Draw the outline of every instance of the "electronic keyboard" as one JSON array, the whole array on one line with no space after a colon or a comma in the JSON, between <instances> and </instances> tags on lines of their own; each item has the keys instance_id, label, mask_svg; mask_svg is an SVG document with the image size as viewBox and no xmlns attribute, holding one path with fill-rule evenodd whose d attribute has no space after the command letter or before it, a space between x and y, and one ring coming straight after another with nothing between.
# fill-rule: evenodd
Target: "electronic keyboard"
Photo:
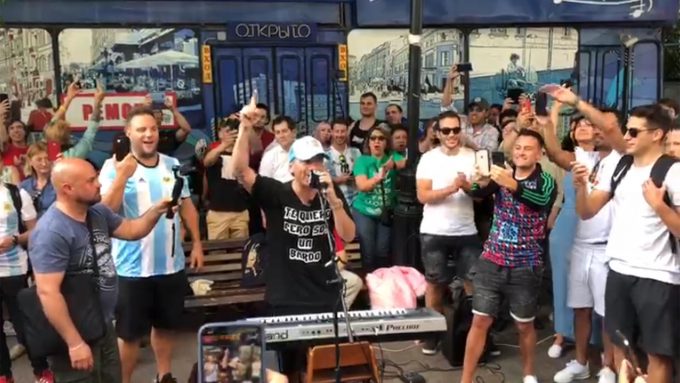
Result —
<instances>
[{"instance_id":1,"label":"electronic keyboard","mask_svg":"<svg viewBox=\"0 0 680 383\"><path fill-rule=\"evenodd\" d=\"M381 342L416 339L420 339L446 331L446 321L443 315L431 309L423 308L419 309L398 309L349 311L350 326L356 340L365 340ZM247 320L263 325L265 329L267 348L275 350L279 346L291 343L308 343L317 344L332 343L334 339L333 314L329 313L251 318ZM341 341L348 339L347 328L344 313L340 312L338 316L338 328Z\"/></svg>"}]
</instances>

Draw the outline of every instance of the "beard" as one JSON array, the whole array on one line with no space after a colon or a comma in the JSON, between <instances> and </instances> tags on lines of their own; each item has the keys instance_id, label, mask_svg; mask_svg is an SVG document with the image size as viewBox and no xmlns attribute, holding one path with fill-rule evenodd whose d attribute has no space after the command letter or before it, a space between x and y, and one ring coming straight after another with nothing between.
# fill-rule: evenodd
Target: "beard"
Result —
<instances>
[{"instance_id":1,"label":"beard","mask_svg":"<svg viewBox=\"0 0 680 383\"><path fill-rule=\"evenodd\" d=\"M76 201L80 204L88 206L92 206L97 204L102 201L101 200L101 194L97 193L95 197L89 198L78 197Z\"/></svg>"}]
</instances>

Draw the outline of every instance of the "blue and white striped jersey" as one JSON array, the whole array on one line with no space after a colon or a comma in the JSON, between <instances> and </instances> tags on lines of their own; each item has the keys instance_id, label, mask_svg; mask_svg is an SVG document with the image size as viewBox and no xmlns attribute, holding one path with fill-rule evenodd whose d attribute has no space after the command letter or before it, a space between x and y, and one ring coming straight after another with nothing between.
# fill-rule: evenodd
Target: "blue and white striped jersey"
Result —
<instances>
[{"instance_id":1,"label":"blue and white striped jersey","mask_svg":"<svg viewBox=\"0 0 680 383\"><path fill-rule=\"evenodd\" d=\"M118 275L125 277L144 277L173 274L184 269L185 265L185 259L180 236L180 221L179 214L175 214L173 221L162 217L148 236L138 241L127 241L114 239L112 243L112 252ZM158 164L154 167L146 167L139 163L133 176L126 183L122 205L119 214L126 218L133 219L142 215L155 204L165 199L171 198L175 180L172 168L180 165L177 159L160 154ZM99 179L102 185L101 194L108 193L116 174L113 158L104 162ZM190 197L188 185L186 178L181 197L186 198Z\"/></svg>"},{"instance_id":2,"label":"blue and white striped jersey","mask_svg":"<svg viewBox=\"0 0 680 383\"><path fill-rule=\"evenodd\" d=\"M13 203L9 189L2 183L0 183L0 238L6 238L15 235L19 235L19 217ZM26 274L28 270L27 253L21 246L16 246L3 253L0 253L0 277L20 276ZM28 221L36 219L37 215L30 195L24 190L20 188L20 194L22 203L21 216L24 221Z\"/></svg>"}]
</instances>

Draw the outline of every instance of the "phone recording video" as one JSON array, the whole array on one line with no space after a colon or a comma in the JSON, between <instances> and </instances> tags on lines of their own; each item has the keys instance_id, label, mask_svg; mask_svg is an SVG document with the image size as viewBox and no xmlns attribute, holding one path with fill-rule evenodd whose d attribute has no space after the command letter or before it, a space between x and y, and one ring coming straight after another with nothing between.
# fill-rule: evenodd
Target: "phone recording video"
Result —
<instances>
[{"instance_id":1,"label":"phone recording video","mask_svg":"<svg viewBox=\"0 0 680 383\"><path fill-rule=\"evenodd\" d=\"M473 71L473 68L471 63L467 62L464 63L461 63L455 64L457 73L458 72L469 72Z\"/></svg>"},{"instance_id":2,"label":"phone recording video","mask_svg":"<svg viewBox=\"0 0 680 383\"><path fill-rule=\"evenodd\" d=\"M492 164L501 167L505 167L506 160L505 158L505 154L499 151L495 151L491 153L491 160Z\"/></svg>"},{"instance_id":3,"label":"phone recording video","mask_svg":"<svg viewBox=\"0 0 680 383\"><path fill-rule=\"evenodd\" d=\"M520 96L524 93L523 89L508 89L507 91L506 98L509 98L513 100L513 103L517 104L519 101Z\"/></svg>"},{"instance_id":4,"label":"phone recording video","mask_svg":"<svg viewBox=\"0 0 680 383\"><path fill-rule=\"evenodd\" d=\"M239 322L219 323L205 325L199 331L199 383L208 383L226 382L233 383L259 383L265 381L265 366L262 359L263 353L265 347L263 330L262 326Z\"/></svg>"},{"instance_id":5,"label":"phone recording video","mask_svg":"<svg viewBox=\"0 0 680 383\"><path fill-rule=\"evenodd\" d=\"M548 111L547 106L548 101L547 94L542 92L538 92L535 96L535 114L539 116L547 116L549 115Z\"/></svg>"},{"instance_id":6,"label":"phone recording video","mask_svg":"<svg viewBox=\"0 0 680 383\"><path fill-rule=\"evenodd\" d=\"M483 149L475 152L475 163L480 175L485 177L490 175L491 167L491 160L489 150Z\"/></svg>"},{"instance_id":7,"label":"phone recording video","mask_svg":"<svg viewBox=\"0 0 680 383\"><path fill-rule=\"evenodd\" d=\"M165 103L165 97L166 97L164 93L151 93L152 105L151 104L152 109L157 110L164 109L166 108Z\"/></svg>"},{"instance_id":8,"label":"phone recording video","mask_svg":"<svg viewBox=\"0 0 680 383\"><path fill-rule=\"evenodd\" d=\"M52 162L57 160L58 159L60 154L61 154L61 146L59 142L53 141L48 141L47 144L47 152L48 160Z\"/></svg>"},{"instance_id":9,"label":"phone recording video","mask_svg":"<svg viewBox=\"0 0 680 383\"><path fill-rule=\"evenodd\" d=\"M123 160L130 152L130 142L129 138L125 135L120 135L115 138L113 145L116 161L119 162Z\"/></svg>"}]
</instances>

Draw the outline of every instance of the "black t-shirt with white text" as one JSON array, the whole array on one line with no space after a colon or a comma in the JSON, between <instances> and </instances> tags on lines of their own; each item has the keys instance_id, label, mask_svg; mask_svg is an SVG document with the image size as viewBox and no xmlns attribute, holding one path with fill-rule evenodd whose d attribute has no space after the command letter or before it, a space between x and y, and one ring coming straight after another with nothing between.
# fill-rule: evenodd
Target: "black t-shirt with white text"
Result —
<instances>
[{"instance_id":1,"label":"black t-shirt with white text","mask_svg":"<svg viewBox=\"0 0 680 383\"><path fill-rule=\"evenodd\" d=\"M332 258L333 252L328 243L328 229L332 233L334 229L334 222L330 208L326 206L324 215L318 194L309 205L303 204L293 190L291 182L283 183L264 176L258 176L251 191L254 198L265 213L267 224L267 262L265 271L266 281L265 301L272 306L291 306L326 307L330 311L337 300L339 286L327 282L335 279L334 268L324 266ZM343 200L345 210L349 216L349 208L339 188L335 185L336 195Z\"/></svg>"},{"instance_id":2,"label":"black t-shirt with white text","mask_svg":"<svg viewBox=\"0 0 680 383\"><path fill-rule=\"evenodd\" d=\"M361 119L351 124L349 142L350 146L358 148L363 153L364 143L367 138L368 132L373 128L378 126L382 121L376 119L373 125L367 130L362 130L360 126L361 124Z\"/></svg>"}]
</instances>

